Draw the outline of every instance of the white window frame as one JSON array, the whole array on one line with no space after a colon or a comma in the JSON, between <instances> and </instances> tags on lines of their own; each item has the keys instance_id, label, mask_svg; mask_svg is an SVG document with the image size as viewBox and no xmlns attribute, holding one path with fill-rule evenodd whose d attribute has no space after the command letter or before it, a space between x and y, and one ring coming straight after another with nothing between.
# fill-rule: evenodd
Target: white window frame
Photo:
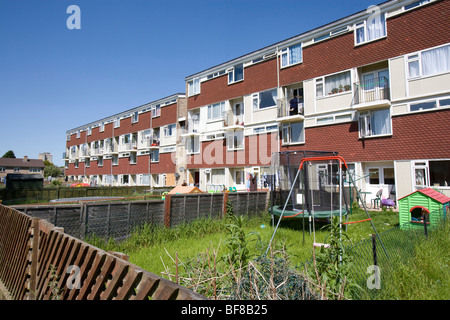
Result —
<instances>
[{"instance_id":1,"label":"white window frame","mask_svg":"<svg viewBox=\"0 0 450 320\"><path fill-rule=\"evenodd\" d=\"M251 96L252 102L252 108L254 111L270 109L271 108L277 107L278 97L278 88L273 88L271 89L262 91L257 93L253 93ZM273 92L271 91L276 91L275 104L273 105L267 106L263 108L260 107L261 99L261 94L265 92L270 92L268 91Z\"/></svg>"},{"instance_id":2,"label":"white window frame","mask_svg":"<svg viewBox=\"0 0 450 320\"><path fill-rule=\"evenodd\" d=\"M358 22L354 24L354 42L355 46L357 46L372 42L387 37L387 30L386 15L385 11L380 13L376 13L372 14L366 19L362 21ZM384 35L368 40L369 34L368 28L367 25L368 20L373 19L377 19L376 17L374 18L374 16L378 15L378 14L383 16L379 19L384 19ZM364 40L360 42L358 42L358 31L359 29L363 29L364 35ZM378 7L374 7L375 9L373 10L380 10L376 8ZM370 10L370 6L369 9L367 10Z\"/></svg>"},{"instance_id":3,"label":"white window frame","mask_svg":"<svg viewBox=\"0 0 450 320\"><path fill-rule=\"evenodd\" d=\"M164 134L164 137L172 137L176 135L176 124L171 124L164 126L163 130Z\"/></svg>"},{"instance_id":4,"label":"white window frame","mask_svg":"<svg viewBox=\"0 0 450 320\"><path fill-rule=\"evenodd\" d=\"M194 79L188 82L188 96L193 96L201 93L201 91L200 78L194 78Z\"/></svg>"},{"instance_id":5,"label":"white window frame","mask_svg":"<svg viewBox=\"0 0 450 320\"><path fill-rule=\"evenodd\" d=\"M231 84L239 82L244 81L244 65L243 63L239 63L228 69L227 68L228 78L228 84ZM235 70L238 66L242 68L242 78L240 79L236 79L236 74Z\"/></svg>"},{"instance_id":6,"label":"white window frame","mask_svg":"<svg viewBox=\"0 0 450 320\"><path fill-rule=\"evenodd\" d=\"M450 67L449 65L449 70L445 71L441 71L436 73L425 75L423 75L423 70L422 55L425 51L426 52L439 49L445 47L450 46L449 42L446 44L430 48L409 54L405 56L405 61L406 65L405 68L407 71L407 79L410 80L425 78L450 73ZM413 75L413 77L410 73L410 63L418 63L418 75Z\"/></svg>"},{"instance_id":7,"label":"white window frame","mask_svg":"<svg viewBox=\"0 0 450 320\"><path fill-rule=\"evenodd\" d=\"M377 109L359 112L358 117L358 124L359 138L362 139L373 137L391 136L393 131L392 124L392 110L389 108L385 109ZM389 110L389 119L390 133L374 134L371 125L371 121L373 113L374 113L382 110ZM364 129L364 133L362 135L362 129ZM361 122L364 121L363 123Z\"/></svg>"},{"instance_id":8,"label":"white window frame","mask_svg":"<svg viewBox=\"0 0 450 320\"><path fill-rule=\"evenodd\" d=\"M245 146L245 141L244 130L242 129L235 129L237 130L232 130L227 132L227 150L229 151L244 150ZM241 143L238 142L238 138L242 139Z\"/></svg>"},{"instance_id":9,"label":"white window frame","mask_svg":"<svg viewBox=\"0 0 450 320\"><path fill-rule=\"evenodd\" d=\"M132 123L137 123L139 120L139 113L138 111L134 111L136 112L132 113L131 117L132 119Z\"/></svg>"},{"instance_id":10,"label":"white window frame","mask_svg":"<svg viewBox=\"0 0 450 320\"><path fill-rule=\"evenodd\" d=\"M423 100L412 102L408 104L408 108L409 112L413 112L414 113L419 112L430 111L442 108L450 108L450 104L448 105L441 105L442 101L446 100L450 100L450 96L444 96L446 97L442 97L435 99ZM411 106L416 105L424 104L426 103L434 103L434 107L416 110L411 110Z\"/></svg>"},{"instance_id":11,"label":"white window frame","mask_svg":"<svg viewBox=\"0 0 450 320\"><path fill-rule=\"evenodd\" d=\"M281 136L282 141L282 145L289 145L304 144L305 142L305 123L302 121L298 122L294 122L284 123L281 128L282 132L282 138ZM303 138L302 141L292 141L292 125L295 124L302 124L302 134Z\"/></svg>"},{"instance_id":12,"label":"white window frame","mask_svg":"<svg viewBox=\"0 0 450 320\"><path fill-rule=\"evenodd\" d=\"M318 98L333 96L350 92L352 91L352 74L351 70L346 70L335 73L316 78L315 81L315 97ZM348 85L350 85L350 90L345 91L345 87L343 91L344 92L330 93L325 93L326 88L327 84L327 79L331 78L344 73L349 73L349 81ZM321 86L320 96L319 94L318 85L322 85ZM340 88L335 88L338 89Z\"/></svg>"},{"instance_id":13,"label":"white window frame","mask_svg":"<svg viewBox=\"0 0 450 320\"><path fill-rule=\"evenodd\" d=\"M161 106L159 103L158 105L152 106L152 118L158 117L161 116Z\"/></svg>"},{"instance_id":14,"label":"white window frame","mask_svg":"<svg viewBox=\"0 0 450 320\"><path fill-rule=\"evenodd\" d=\"M242 167L242 169L234 169L233 179L235 186L241 186L239 187L245 186L245 171ZM241 183L237 183L237 176L240 175L241 177Z\"/></svg>"},{"instance_id":15,"label":"white window frame","mask_svg":"<svg viewBox=\"0 0 450 320\"><path fill-rule=\"evenodd\" d=\"M281 68L289 67L293 65L299 64L303 62L303 46L302 42L301 42L289 46L280 50L281 62L280 61ZM292 62L291 52L291 48L299 45L300 47L300 61L298 61ZM283 63L283 59L284 55L286 58L286 64Z\"/></svg>"},{"instance_id":16,"label":"white window frame","mask_svg":"<svg viewBox=\"0 0 450 320\"><path fill-rule=\"evenodd\" d=\"M419 0L417 1L416 1L407 5L403 6L402 9L403 12L415 9L416 8L422 6L431 2L433 0ZM409 8L406 7L410 6L409 7Z\"/></svg>"},{"instance_id":17,"label":"white window frame","mask_svg":"<svg viewBox=\"0 0 450 320\"><path fill-rule=\"evenodd\" d=\"M114 121L114 128L119 128L120 126L120 117L116 118L112 121Z\"/></svg>"},{"instance_id":18,"label":"white window frame","mask_svg":"<svg viewBox=\"0 0 450 320\"><path fill-rule=\"evenodd\" d=\"M160 160L160 156L159 149L154 149L150 150L150 153L151 163L158 163Z\"/></svg>"},{"instance_id":19,"label":"white window frame","mask_svg":"<svg viewBox=\"0 0 450 320\"><path fill-rule=\"evenodd\" d=\"M188 155L199 154L200 152L200 137L196 135L194 135L186 137L186 151ZM194 147L197 146L197 148ZM196 142L197 139L197 144Z\"/></svg>"},{"instance_id":20,"label":"white window frame","mask_svg":"<svg viewBox=\"0 0 450 320\"><path fill-rule=\"evenodd\" d=\"M207 106L207 117L208 121L212 121L221 120L225 118L225 102L220 102L218 103L212 104ZM215 117L214 115L213 108L219 108L219 116Z\"/></svg>"}]
</instances>

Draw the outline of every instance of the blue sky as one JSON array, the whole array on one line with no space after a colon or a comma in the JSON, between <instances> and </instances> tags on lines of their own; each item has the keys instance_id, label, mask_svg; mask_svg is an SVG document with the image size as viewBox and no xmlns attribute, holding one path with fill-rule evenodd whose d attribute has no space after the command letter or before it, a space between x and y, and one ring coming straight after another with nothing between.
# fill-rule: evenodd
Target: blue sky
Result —
<instances>
[{"instance_id":1,"label":"blue sky","mask_svg":"<svg viewBox=\"0 0 450 320\"><path fill-rule=\"evenodd\" d=\"M62 154L65 150L65 135L67 130L108 116L185 90L184 78L187 76L365 9L370 5L382 2L373 0L280 0L276 1L256 0L163 1L133 0L0 0L0 157L8 150L13 150L19 159L26 155L36 159L41 152L51 152L55 165L63 165ZM66 11L70 5L77 5L81 10L81 30L69 30L65 24L70 15Z\"/></svg>"}]
</instances>

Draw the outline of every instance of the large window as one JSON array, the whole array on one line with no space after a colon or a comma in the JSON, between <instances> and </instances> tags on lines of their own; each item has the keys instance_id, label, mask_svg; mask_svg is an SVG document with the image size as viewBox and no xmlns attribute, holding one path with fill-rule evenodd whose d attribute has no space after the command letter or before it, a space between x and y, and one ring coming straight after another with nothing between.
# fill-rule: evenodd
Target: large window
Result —
<instances>
[{"instance_id":1,"label":"large window","mask_svg":"<svg viewBox=\"0 0 450 320\"><path fill-rule=\"evenodd\" d=\"M159 117L161 114L161 107L159 104L152 107L152 117Z\"/></svg>"},{"instance_id":2,"label":"large window","mask_svg":"<svg viewBox=\"0 0 450 320\"><path fill-rule=\"evenodd\" d=\"M159 149L152 149L151 152L150 157L151 155L151 162L159 162Z\"/></svg>"},{"instance_id":3,"label":"large window","mask_svg":"<svg viewBox=\"0 0 450 320\"><path fill-rule=\"evenodd\" d=\"M424 160L422 161L415 161L413 165L414 180L415 188L420 189L428 187L450 187L450 160Z\"/></svg>"},{"instance_id":4,"label":"large window","mask_svg":"<svg viewBox=\"0 0 450 320\"><path fill-rule=\"evenodd\" d=\"M351 75L349 70L344 72L324 77L318 78L316 80L316 96L319 97L326 95L329 95L344 92L351 90Z\"/></svg>"},{"instance_id":5,"label":"large window","mask_svg":"<svg viewBox=\"0 0 450 320\"><path fill-rule=\"evenodd\" d=\"M170 137L175 135L176 133L176 124L171 124L164 127L164 136L166 137Z\"/></svg>"},{"instance_id":6,"label":"large window","mask_svg":"<svg viewBox=\"0 0 450 320\"><path fill-rule=\"evenodd\" d=\"M375 11L368 19L356 24L355 27L355 43L360 44L372 41L386 36L386 22L384 13L380 13Z\"/></svg>"},{"instance_id":7,"label":"large window","mask_svg":"<svg viewBox=\"0 0 450 320\"><path fill-rule=\"evenodd\" d=\"M283 124L282 130L282 134L283 144L284 144L304 143L304 123L302 122L295 122L291 123Z\"/></svg>"},{"instance_id":8,"label":"large window","mask_svg":"<svg viewBox=\"0 0 450 320\"><path fill-rule=\"evenodd\" d=\"M445 45L447 46L440 47L410 55L407 57L408 65L409 78L415 78L423 76L429 76L442 73L449 72L450 70L450 45Z\"/></svg>"},{"instance_id":9,"label":"large window","mask_svg":"<svg viewBox=\"0 0 450 320\"><path fill-rule=\"evenodd\" d=\"M371 136L383 135L392 134L391 125L390 113L390 109L383 109L381 110L373 110L365 112L361 112L359 116L359 129L361 138Z\"/></svg>"},{"instance_id":10,"label":"large window","mask_svg":"<svg viewBox=\"0 0 450 320\"><path fill-rule=\"evenodd\" d=\"M200 79L198 78L193 79L193 80L188 82L188 95L190 96L195 95L200 93Z\"/></svg>"},{"instance_id":11,"label":"large window","mask_svg":"<svg viewBox=\"0 0 450 320\"><path fill-rule=\"evenodd\" d=\"M211 105L208 106L208 120L223 119L225 115L225 103L223 102L219 103L218 103Z\"/></svg>"},{"instance_id":12,"label":"large window","mask_svg":"<svg viewBox=\"0 0 450 320\"><path fill-rule=\"evenodd\" d=\"M253 109L256 110L263 109L271 107L275 107L277 104L277 89L271 89L273 90L269 90L258 93L256 93L252 95L252 99Z\"/></svg>"},{"instance_id":13,"label":"large window","mask_svg":"<svg viewBox=\"0 0 450 320\"><path fill-rule=\"evenodd\" d=\"M230 84L239 81L243 80L244 76L244 68L242 63L234 66L228 70L228 83Z\"/></svg>"},{"instance_id":14,"label":"large window","mask_svg":"<svg viewBox=\"0 0 450 320\"><path fill-rule=\"evenodd\" d=\"M200 141L199 136L191 136L186 138L186 144L187 154L194 154L199 153L200 149Z\"/></svg>"},{"instance_id":15,"label":"large window","mask_svg":"<svg viewBox=\"0 0 450 320\"><path fill-rule=\"evenodd\" d=\"M285 67L288 66L302 62L302 45L300 42L299 44L293 45L289 47L282 50L281 51L281 67Z\"/></svg>"},{"instance_id":16,"label":"large window","mask_svg":"<svg viewBox=\"0 0 450 320\"><path fill-rule=\"evenodd\" d=\"M227 140L228 150L236 150L243 149L244 147L244 131L242 130L236 130L232 131L227 132Z\"/></svg>"}]
</instances>

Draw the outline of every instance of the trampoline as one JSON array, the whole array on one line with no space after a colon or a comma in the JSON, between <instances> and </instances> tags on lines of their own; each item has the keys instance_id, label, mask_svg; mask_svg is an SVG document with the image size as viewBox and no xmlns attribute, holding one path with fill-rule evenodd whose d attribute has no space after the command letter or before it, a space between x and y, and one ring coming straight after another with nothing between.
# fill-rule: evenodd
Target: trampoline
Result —
<instances>
[{"instance_id":1,"label":"trampoline","mask_svg":"<svg viewBox=\"0 0 450 320\"><path fill-rule=\"evenodd\" d=\"M341 210L338 208L334 208L331 211L330 208L322 208L324 207L315 208L314 211L300 210L294 210L290 210L286 208L283 214L283 206L279 205L275 205L275 206L271 208L271 213L276 216L281 217L285 219L294 218L309 218L310 216L315 218L320 219L330 218L331 216L336 217L340 216L342 211L345 216L347 213L346 209Z\"/></svg>"},{"instance_id":2,"label":"trampoline","mask_svg":"<svg viewBox=\"0 0 450 320\"><path fill-rule=\"evenodd\" d=\"M350 188L339 187L343 184L340 175L342 175L342 168L339 168L339 162L332 158L338 156L337 152L317 151L286 151L272 154L272 173L273 182L271 185L271 200L270 211L272 215L285 219L290 218L329 218L333 216L347 215L351 209L351 195ZM323 161L315 162L311 162L303 166L299 169L303 160L315 158L324 159Z\"/></svg>"}]
</instances>

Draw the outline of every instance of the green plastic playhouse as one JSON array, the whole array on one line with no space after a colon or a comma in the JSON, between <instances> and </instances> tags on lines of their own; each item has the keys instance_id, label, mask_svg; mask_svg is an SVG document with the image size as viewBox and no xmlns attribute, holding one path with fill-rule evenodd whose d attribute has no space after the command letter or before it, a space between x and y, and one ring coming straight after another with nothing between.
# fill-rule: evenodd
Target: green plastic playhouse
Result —
<instances>
[{"instance_id":1,"label":"green plastic playhouse","mask_svg":"<svg viewBox=\"0 0 450 320\"><path fill-rule=\"evenodd\" d=\"M447 214L450 210L450 197L446 196L439 192L431 188L427 188L418 190L398 200L399 206L399 220L401 228L412 227L410 226L423 228L423 222L422 217L424 212L428 213L427 225L434 226L438 225L442 219L445 219Z\"/></svg>"}]
</instances>

